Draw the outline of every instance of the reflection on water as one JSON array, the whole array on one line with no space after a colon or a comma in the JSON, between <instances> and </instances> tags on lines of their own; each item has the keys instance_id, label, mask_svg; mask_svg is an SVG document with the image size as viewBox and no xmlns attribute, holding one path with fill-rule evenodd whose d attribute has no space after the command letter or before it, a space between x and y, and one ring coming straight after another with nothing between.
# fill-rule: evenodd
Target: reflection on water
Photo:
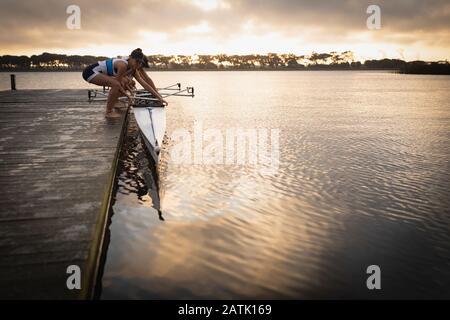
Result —
<instances>
[{"instance_id":1,"label":"reflection on water","mask_svg":"<svg viewBox=\"0 0 450 320\"><path fill-rule=\"evenodd\" d=\"M280 164L277 172L265 175L252 165L179 165L170 160L170 152L175 142L168 139L164 149L160 175L161 210L165 221L160 221L153 199L146 191L153 182L145 176L151 173L138 140L128 146L132 165L122 167L111 226L111 239L104 273L102 298L349 298L411 298L450 297L450 78L445 76L414 76L380 73L338 72L191 72L187 73L158 73L153 75L161 85L179 81L196 87L196 99L173 98L167 110L168 136L180 127L192 131L195 121L202 121L204 127L225 130L230 127L280 129ZM374 292L366 289L366 268L371 264L380 265L382 274L382 291Z\"/></svg>"},{"instance_id":2,"label":"reflection on water","mask_svg":"<svg viewBox=\"0 0 450 320\"><path fill-rule=\"evenodd\" d=\"M141 206L154 208L160 216L161 212L158 181L158 177L153 160L143 145L141 136L134 117L130 116L127 132L119 158L117 191L114 200L115 203L124 204L131 200L130 204L133 205L135 198ZM163 221L162 215L159 219Z\"/></svg>"}]
</instances>

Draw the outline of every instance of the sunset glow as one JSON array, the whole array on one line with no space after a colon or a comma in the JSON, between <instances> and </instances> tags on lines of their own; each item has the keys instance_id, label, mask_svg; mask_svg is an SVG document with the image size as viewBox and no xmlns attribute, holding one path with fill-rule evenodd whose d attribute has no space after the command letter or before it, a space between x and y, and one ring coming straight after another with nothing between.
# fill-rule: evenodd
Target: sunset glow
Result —
<instances>
[{"instance_id":1,"label":"sunset glow","mask_svg":"<svg viewBox=\"0 0 450 320\"><path fill-rule=\"evenodd\" d=\"M69 54L112 55L126 54L133 48L140 47L148 54L183 55L204 54L266 54L270 52L282 53L307 54L314 52L353 51L357 59L395 58L409 60L444 60L450 58L450 4L446 1L431 1L426 4L417 1L415 6L410 3L406 5L384 1L380 1L382 26L380 30L369 30L366 25L368 2L344 2L339 5L323 1L251 1L192 0L154 1L78 1L81 12L81 30L69 30L65 26L68 15L66 11L68 1L52 1L38 2L5 0L1 2L0 31L1 54L28 55L48 52Z\"/></svg>"}]
</instances>

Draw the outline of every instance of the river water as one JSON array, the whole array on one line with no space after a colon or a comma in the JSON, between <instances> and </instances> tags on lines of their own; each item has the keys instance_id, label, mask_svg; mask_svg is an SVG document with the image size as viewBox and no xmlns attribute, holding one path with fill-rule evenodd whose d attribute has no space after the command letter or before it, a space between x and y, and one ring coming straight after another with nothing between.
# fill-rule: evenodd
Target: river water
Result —
<instances>
[{"instance_id":1,"label":"river water","mask_svg":"<svg viewBox=\"0 0 450 320\"><path fill-rule=\"evenodd\" d=\"M118 182L110 228L110 238L102 284L102 298L226 298L450 298L450 77L405 75L380 72L159 72L151 74L157 84L163 86L177 82L195 87L196 98L172 97L167 111L167 134L158 173L149 161L132 116L119 168ZM18 88L86 88L78 73L27 73L18 75ZM256 150L256 160L247 152L240 161L239 143L227 143L228 130L248 132L248 150ZM381 272L381 290L368 290L366 283L369 265L378 265ZM259 150L262 145L268 153L271 163L260 161ZM1 73L0 90L8 87L8 74ZM226 157L229 146L233 157ZM214 140L215 152L210 153ZM185 152L180 160L180 150Z\"/></svg>"}]
</instances>

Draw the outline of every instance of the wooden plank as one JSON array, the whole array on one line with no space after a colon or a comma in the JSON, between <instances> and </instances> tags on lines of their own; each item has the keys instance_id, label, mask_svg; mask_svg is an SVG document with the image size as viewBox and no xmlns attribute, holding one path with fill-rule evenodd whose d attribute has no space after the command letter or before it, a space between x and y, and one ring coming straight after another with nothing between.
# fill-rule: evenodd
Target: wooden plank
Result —
<instances>
[{"instance_id":1,"label":"wooden plank","mask_svg":"<svg viewBox=\"0 0 450 320\"><path fill-rule=\"evenodd\" d=\"M87 298L92 297L97 275L99 260L117 161L126 115L117 121L109 121L104 118L104 103L88 103L86 90L20 90L15 92L5 91L0 92L0 208L0 298L25 298L29 299L50 298L60 299ZM71 291L66 288L66 268L73 264L80 266L82 273L82 289Z\"/></svg>"}]
</instances>

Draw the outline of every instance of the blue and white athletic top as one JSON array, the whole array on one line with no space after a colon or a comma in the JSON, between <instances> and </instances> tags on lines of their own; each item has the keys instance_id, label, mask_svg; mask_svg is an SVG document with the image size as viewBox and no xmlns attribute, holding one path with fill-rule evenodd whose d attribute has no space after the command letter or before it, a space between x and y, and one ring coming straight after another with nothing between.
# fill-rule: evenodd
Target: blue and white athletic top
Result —
<instances>
[{"instance_id":1,"label":"blue and white athletic top","mask_svg":"<svg viewBox=\"0 0 450 320\"><path fill-rule=\"evenodd\" d=\"M97 75L101 73L110 76L116 76L117 74L117 70L118 69L114 68L114 63L117 61L121 61L127 64L128 66L128 60L125 58L111 58L113 59L109 59L102 61L100 61L85 68L83 72L83 77L87 82L91 82L93 78Z\"/></svg>"},{"instance_id":2,"label":"blue and white athletic top","mask_svg":"<svg viewBox=\"0 0 450 320\"><path fill-rule=\"evenodd\" d=\"M128 60L120 58L115 58L111 59L108 59L103 61L99 61L98 64L98 72L109 75L109 76L113 76L117 75L117 70L118 69L114 68L114 63L117 61L121 61L127 64L128 66Z\"/></svg>"}]
</instances>

